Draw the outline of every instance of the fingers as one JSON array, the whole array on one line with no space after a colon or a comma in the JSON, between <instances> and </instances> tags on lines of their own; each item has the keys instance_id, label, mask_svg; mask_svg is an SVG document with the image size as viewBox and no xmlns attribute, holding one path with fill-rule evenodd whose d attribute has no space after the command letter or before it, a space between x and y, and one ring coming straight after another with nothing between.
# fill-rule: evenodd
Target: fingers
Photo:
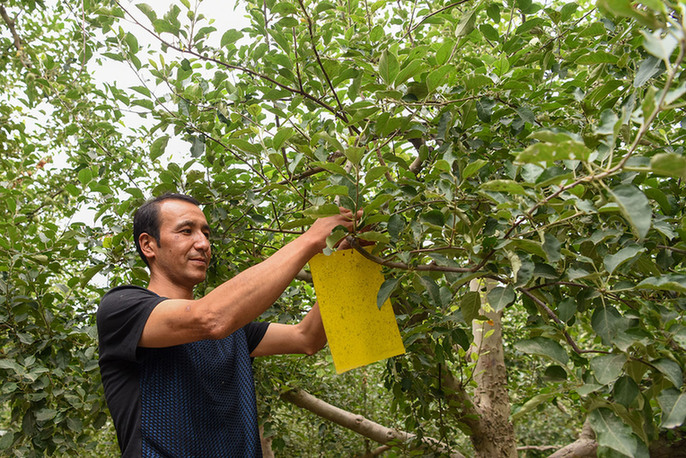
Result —
<instances>
[{"instance_id":1,"label":"fingers","mask_svg":"<svg viewBox=\"0 0 686 458\"><path fill-rule=\"evenodd\" d=\"M353 211L347 208L343 207L339 207L340 214L344 216L346 216L352 219L353 215ZM355 216L355 220L360 219L363 215L364 211L363 209L359 209L356 213Z\"/></svg>"}]
</instances>

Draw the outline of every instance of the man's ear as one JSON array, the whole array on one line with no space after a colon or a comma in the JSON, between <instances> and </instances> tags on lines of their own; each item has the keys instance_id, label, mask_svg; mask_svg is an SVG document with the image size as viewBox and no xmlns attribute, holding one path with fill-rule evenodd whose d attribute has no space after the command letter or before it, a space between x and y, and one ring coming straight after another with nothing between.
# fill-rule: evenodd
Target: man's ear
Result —
<instances>
[{"instance_id":1,"label":"man's ear","mask_svg":"<svg viewBox=\"0 0 686 458\"><path fill-rule=\"evenodd\" d=\"M156 251L157 246L158 248L157 242L154 237L147 233L141 233L139 236L139 244L142 252L146 257L149 261L155 257Z\"/></svg>"}]
</instances>

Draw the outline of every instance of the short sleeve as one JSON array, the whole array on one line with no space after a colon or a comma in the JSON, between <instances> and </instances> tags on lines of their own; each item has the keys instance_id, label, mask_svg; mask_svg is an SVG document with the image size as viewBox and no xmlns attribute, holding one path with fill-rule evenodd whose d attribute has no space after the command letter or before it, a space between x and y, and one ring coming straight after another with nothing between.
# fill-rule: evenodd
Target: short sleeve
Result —
<instances>
[{"instance_id":1,"label":"short sleeve","mask_svg":"<svg viewBox=\"0 0 686 458\"><path fill-rule=\"evenodd\" d=\"M100 356L101 361L106 360L115 360L135 362L139 340L149 316L152 311L158 304L166 299L146 289L134 286L125 286L112 289L101 300L96 317L99 338Z\"/></svg>"},{"instance_id":2,"label":"short sleeve","mask_svg":"<svg viewBox=\"0 0 686 458\"><path fill-rule=\"evenodd\" d=\"M251 353L259 344L263 338L270 323L266 322L251 322L244 327L246 335L249 353Z\"/></svg>"}]
</instances>

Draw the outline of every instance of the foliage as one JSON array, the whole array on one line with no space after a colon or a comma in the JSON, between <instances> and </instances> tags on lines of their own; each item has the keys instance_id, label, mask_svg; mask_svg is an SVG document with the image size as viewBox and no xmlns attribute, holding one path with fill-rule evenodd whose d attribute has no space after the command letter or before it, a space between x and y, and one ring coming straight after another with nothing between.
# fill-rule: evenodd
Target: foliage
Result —
<instances>
[{"instance_id":1,"label":"foliage","mask_svg":"<svg viewBox=\"0 0 686 458\"><path fill-rule=\"evenodd\" d=\"M104 267L103 261L109 254L103 247L102 231L80 221L82 210L101 197L112 197L123 189L118 175L125 173L133 158L115 124L122 114L109 108L83 65L92 55L92 38L83 34L83 25L75 19L81 15L64 4L47 6L39 2L11 2L2 3L0 83L0 215L0 398L3 408L0 414L0 450L10 450L17 456L63 455L74 451L113 450L111 431L102 438L103 445L98 445L92 437L108 420L99 377L93 312L101 291L89 285L91 278Z\"/></svg>"},{"instance_id":2,"label":"foliage","mask_svg":"<svg viewBox=\"0 0 686 458\"><path fill-rule=\"evenodd\" d=\"M69 311L87 309L88 281L67 283L68 294L57 290L77 261L103 270L109 283L146 280L141 264L132 256L127 216L144 197L167 190L183 190L202 200L214 231L215 257L204 290L265 257L316 218L336 210L337 204L366 211L358 237L376 242L375 259L385 265L389 281L381 294L392 297L408 352L388 362L383 379L403 428L456 445L469 430L458 406L448 403L440 372L447 369L472 390L471 321L479 318L478 295L465 287L472 278L493 279L500 285L488 294L491 307L507 316L527 317L504 344L512 369L531 356L545 365L540 392L514 393L513 419L521 418L555 395L581 422L587 413L603 453L643 456L661 434L682 430L686 412L683 381L686 301L683 180L686 176L683 114L685 37L683 4L655 1L550 2L482 0L409 2L270 0L244 2L251 23L242 30L218 30L197 4L181 0L166 11L120 3L83 3L88 28L103 32L102 57L128 64L142 77L134 86L93 89L85 79L79 92L61 92L59 79L46 78L49 68L36 54L36 85L19 83L13 94L35 107L30 91L49 91L50 103L67 103L67 113L33 137L18 119L2 140L18 159L6 165L6 184L41 157L23 145L55 139L55 147L69 143L70 168L51 171L50 180L3 192L3 210L24 219L2 227L8 241L3 249L17 266L6 270L5 283L20 292L5 295L6 310L12 311L8 297L47 298L46 309L78 300L40 333L70 328ZM71 226L68 240L58 236L60 221L79 205L96 207L96 226ZM43 333L30 344L12 345L17 312L7 313L2 350L27 367L25 345L43 344ZM40 226L24 223L41 200L42 189L61 190L59 204ZM54 55L91 57L95 37L84 37L74 22L76 40L57 39L50 46L74 46ZM119 124L122 107L132 108L153 126L130 134ZM299 315L301 298L286 295L282 320ZM28 72L15 56L3 56L14 64L2 73L3 85L10 84L9 71ZM167 156L180 139L187 143L183 161L168 162ZM49 261L34 266L42 284L25 279L39 250ZM16 402L30 403L24 388L16 387ZM159 48L144 45L144 36L155 40ZM149 143L144 149L127 134ZM74 66L72 77L87 78ZM2 367L11 377L20 369Z\"/></svg>"}]
</instances>

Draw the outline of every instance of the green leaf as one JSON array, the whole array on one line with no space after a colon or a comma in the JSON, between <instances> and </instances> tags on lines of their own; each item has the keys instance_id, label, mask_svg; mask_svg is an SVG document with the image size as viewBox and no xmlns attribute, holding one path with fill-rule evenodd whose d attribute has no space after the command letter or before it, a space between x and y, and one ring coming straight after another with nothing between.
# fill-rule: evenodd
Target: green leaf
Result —
<instances>
[{"instance_id":1,"label":"green leaf","mask_svg":"<svg viewBox=\"0 0 686 458\"><path fill-rule=\"evenodd\" d=\"M143 3L138 3L140 4L136 4L136 6L140 11L144 13L151 23L152 22L156 19L156 14L152 7L150 5Z\"/></svg>"},{"instance_id":2,"label":"green leaf","mask_svg":"<svg viewBox=\"0 0 686 458\"><path fill-rule=\"evenodd\" d=\"M639 394L639 388L635 381L630 376L626 375L619 378L615 383L613 389L613 396L616 401L629 409L630 406Z\"/></svg>"},{"instance_id":3,"label":"green leaf","mask_svg":"<svg viewBox=\"0 0 686 458\"><path fill-rule=\"evenodd\" d=\"M576 314L578 307L576 300L572 297L568 297L559 303L557 307L558 317L561 321L568 322Z\"/></svg>"},{"instance_id":4,"label":"green leaf","mask_svg":"<svg viewBox=\"0 0 686 458\"><path fill-rule=\"evenodd\" d=\"M475 105L477 112L478 117L482 122L486 123L490 123L493 111L496 105L495 100L489 97L483 97L477 100Z\"/></svg>"},{"instance_id":5,"label":"green leaf","mask_svg":"<svg viewBox=\"0 0 686 458\"><path fill-rule=\"evenodd\" d=\"M464 169L462 173L462 179L466 179L472 176L488 163L488 161L482 159L478 159L469 163Z\"/></svg>"},{"instance_id":6,"label":"green leaf","mask_svg":"<svg viewBox=\"0 0 686 458\"><path fill-rule=\"evenodd\" d=\"M127 32L125 36L125 41L131 52L135 54L135 53L139 51L139 46L138 41L134 35L129 32Z\"/></svg>"},{"instance_id":7,"label":"green leaf","mask_svg":"<svg viewBox=\"0 0 686 458\"><path fill-rule=\"evenodd\" d=\"M543 393L532 397L532 398L527 401L517 410L511 415L511 419L514 421L520 420L524 418L529 414L535 410L540 404L546 403L552 400L556 395L556 393Z\"/></svg>"},{"instance_id":8,"label":"green leaf","mask_svg":"<svg viewBox=\"0 0 686 458\"><path fill-rule=\"evenodd\" d=\"M656 57L665 61L669 62L670 58L678 43L678 40L671 33L667 33L663 38L660 31L656 31L652 33L649 33L645 31L641 31L644 37L643 46L649 53Z\"/></svg>"},{"instance_id":9,"label":"green leaf","mask_svg":"<svg viewBox=\"0 0 686 458\"><path fill-rule=\"evenodd\" d=\"M602 385L607 385L618 379L622 372L624 364L626 363L627 359L626 354L613 354L611 355L604 355L596 357L590 360L590 366L594 373L596 380Z\"/></svg>"},{"instance_id":10,"label":"green leaf","mask_svg":"<svg viewBox=\"0 0 686 458\"><path fill-rule=\"evenodd\" d=\"M234 45L243 37L243 33L237 30L233 29L228 29L222 36L220 43L220 46L223 48L230 44Z\"/></svg>"},{"instance_id":11,"label":"green leaf","mask_svg":"<svg viewBox=\"0 0 686 458\"><path fill-rule=\"evenodd\" d=\"M255 145L246 140L242 138L230 138L226 140L227 144L235 147L243 151L247 152L251 154L256 154L260 152L261 148L259 145ZM193 139L198 138L194 136Z\"/></svg>"},{"instance_id":12,"label":"green leaf","mask_svg":"<svg viewBox=\"0 0 686 458\"><path fill-rule=\"evenodd\" d=\"M667 291L673 291L681 293L686 293L686 275L678 274L668 274L657 277L649 277L641 281L636 287L639 289L649 289Z\"/></svg>"},{"instance_id":13,"label":"green leaf","mask_svg":"<svg viewBox=\"0 0 686 458\"><path fill-rule=\"evenodd\" d=\"M25 371L22 366L17 363L16 360L9 358L4 357L6 358L0 359L0 368L3 369L9 369L13 370L13 371L18 374L22 374L26 372Z\"/></svg>"},{"instance_id":14,"label":"green leaf","mask_svg":"<svg viewBox=\"0 0 686 458\"><path fill-rule=\"evenodd\" d=\"M271 152L273 153L268 154L268 157L271 164L278 169L284 166L285 162L283 155L279 153Z\"/></svg>"},{"instance_id":15,"label":"green leaf","mask_svg":"<svg viewBox=\"0 0 686 458\"><path fill-rule=\"evenodd\" d=\"M405 219L401 215L393 214L389 219L387 223L387 229L392 241L396 241L405 227Z\"/></svg>"},{"instance_id":16,"label":"green leaf","mask_svg":"<svg viewBox=\"0 0 686 458\"><path fill-rule=\"evenodd\" d=\"M327 236L326 240L327 250L333 250L338 243L350 233L340 225L337 229L336 227L329 236ZM325 254L329 254L331 253L324 250Z\"/></svg>"},{"instance_id":17,"label":"green leaf","mask_svg":"<svg viewBox=\"0 0 686 458\"><path fill-rule=\"evenodd\" d=\"M603 343L606 345L611 345L617 333L619 326L622 321L622 317L618 311L612 306L603 306L597 308L594 312L591 318L591 323L594 330L602 339Z\"/></svg>"},{"instance_id":18,"label":"green leaf","mask_svg":"<svg viewBox=\"0 0 686 458\"><path fill-rule=\"evenodd\" d=\"M589 419L592 428L596 434L599 445L610 448L627 456L631 457L635 456L637 448L637 440L632 434L632 429L628 426L608 408L601 408L591 411Z\"/></svg>"},{"instance_id":19,"label":"green leaf","mask_svg":"<svg viewBox=\"0 0 686 458\"><path fill-rule=\"evenodd\" d=\"M379 62L379 72L382 78L387 85L391 85L397 76L399 67L398 63L397 58L393 52L385 48L381 55Z\"/></svg>"},{"instance_id":20,"label":"green leaf","mask_svg":"<svg viewBox=\"0 0 686 458\"><path fill-rule=\"evenodd\" d=\"M57 414L57 410L54 409L44 408L35 412L35 416L36 420L40 422L44 422L50 420L52 420Z\"/></svg>"},{"instance_id":21,"label":"green leaf","mask_svg":"<svg viewBox=\"0 0 686 458\"><path fill-rule=\"evenodd\" d=\"M325 132L319 132L312 137L312 144L316 144L319 140L323 140L326 143L335 148L336 152L344 152L344 149L341 143L335 138Z\"/></svg>"},{"instance_id":22,"label":"green leaf","mask_svg":"<svg viewBox=\"0 0 686 458\"><path fill-rule=\"evenodd\" d=\"M496 287L489 291L487 296L487 300L490 306L497 312L514 303L516 297L513 286L509 285L505 287Z\"/></svg>"},{"instance_id":23,"label":"green leaf","mask_svg":"<svg viewBox=\"0 0 686 458\"><path fill-rule=\"evenodd\" d=\"M637 88L642 86L653 77L662 72L661 65L661 61L653 56L649 56L641 62L634 78L633 86Z\"/></svg>"},{"instance_id":24,"label":"green leaf","mask_svg":"<svg viewBox=\"0 0 686 458\"><path fill-rule=\"evenodd\" d=\"M582 142L573 141L565 141L557 143L540 142L529 146L523 151L519 153L516 159L517 163L551 164L557 161L564 160L580 160L587 161L591 152Z\"/></svg>"},{"instance_id":25,"label":"green leaf","mask_svg":"<svg viewBox=\"0 0 686 458\"><path fill-rule=\"evenodd\" d=\"M434 226L440 227L444 226L445 222L445 215L439 210L431 210L421 214L421 221Z\"/></svg>"},{"instance_id":26,"label":"green leaf","mask_svg":"<svg viewBox=\"0 0 686 458\"><path fill-rule=\"evenodd\" d=\"M468 76L464 79L464 83L466 90L470 91L474 90L479 89L486 86L493 85L493 80L487 76L482 74L477 74Z\"/></svg>"},{"instance_id":27,"label":"green leaf","mask_svg":"<svg viewBox=\"0 0 686 458\"><path fill-rule=\"evenodd\" d=\"M471 324L472 320L476 319L479 315L479 312L481 308L481 297L479 292L474 291L470 291L465 294L460 301L460 305L459 305L462 315L464 319L467 324Z\"/></svg>"},{"instance_id":28,"label":"green leaf","mask_svg":"<svg viewBox=\"0 0 686 458\"><path fill-rule=\"evenodd\" d=\"M614 200L618 205L622 213L630 224L635 235L640 239L645 238L651 226L652 218L652 211L650 203L643 192L633 185L621 185L612 189L610 192Z\"/></svg>"},{"instance_id":29,"label":"green leaf","mask_svg":"<svg viewBox=\"0 0 686 458\"><path fill-rule=\"evenodd\" d=\"M603 51L597 51L582 56L578 58L575 62L575 64L580 65L588 65L607 64L616 64L619 58L614 54Z\"/></svg>"},{"instance_id":30,"label":"green leaf","mask_svg":"<svg viewBox=\"0 0 686 458\"><path fill-rule=\"evenodd\" d=\"M311 207L305 210L303 214L308 217L319 218L341 214L338 205L330 203L318 206Z\"/></svg>"},{"instance_id":31,"label":"green leaf","mask_svg":"<svg viewBox=\"0 0 686 458\"><path fill-rule=\"evenodd\" d=\"M439 87L447 82L446 75L448 75L455 70L452 65L444 65L434 70L427 75L426 82L427 88L429 93L433 92Z\"/></svg>"},{"instance_id":32,"label":"green leaf","mask_svg":"<svg viewBox=\"0 0 686 458\"><path fill-rule=\"evenodd\" d=\"M398 86L402 84L410 78L420 73L422 69L423 65L423 61L420 59L414 59L403 65L402 69L398 73L395 80L395 86Z\"/></svg>"},{"instance_id":33,"label":"green leaf","mask_svg":"<svg viewBox=\"0 0 686 458\"><path fill-rule=\"evenodd\" d=\"M474 30L474 26L476 15L480 7L478 7L464 14L461 19L455 30L455 36L459 38L460 37L467 35Z\"/></svg>"},{"instance_id":34,"label":"green leaf","mask_svg":"<svg viewBox=\"0 0 686 458\"><path fill-rule=\"evenodd\" d=\"M609 274L612 274L617 267L627 261L634 258L647 250L643 247L635 246L630 246L621 249L616 253L611 255L607 255L604 259L605 268Z\"/></svg>"},{"instance_id":35,"label":"green leaf","mask_svg":"<svg viewBox=\"0 0 686 458\"><path fill-rule=\"evenodd\" d=\"M272 142L272 146L275 150L279 150L285 141L291 138L294 134L294 130L291 128L281 128L274 136Z\"/></svg>"},{"instance_id":36,"label":"green leaf","mask_svg":"<svg viewBox=\"0 0 686 458\"><path fill-rule=\"evenodd\" d=\"M651 364L657 368L676 388L680 388L683 384L683 374L681 368L678 363L670 359L666 358L662 358L651 362Z\"/></svg>"},{"instance_id":37,"label":"green leaf","mask_svg":"<svg viewBox=\"0 0 686 458\"><path fill-rule=\"evenodd\" d=\"M15 434L13 431L7 431L1 436L0 437L0 450L7 450L11 447L14 442Z\"/></svg>"},{"instance_id":38,"label":"green leaf","mask_svg":"<svg viewBox=\"0 0 686 458\"><path fill-rule=\"evenodd\" d=\"M379 310L389 298L398 285L400 280L396 278L391 278L384 281L379 290L377 296L377 306Z\"/></svg>"},{"instance_id":39,"label":"green leaf","mask_svg":"<svg viewBox=\"0 0 686 458\"><path fill-rule=\"evenodd\" d=\"M390 241L390 237L387 233L383 233L375 231L369 231L365 232L361 232L357 234L358 238L368 241L382 243L387 243Z\"/></svg>"},{"instance_id":40,"label":"green leaf","mask_svg":"<svg viewBox=\"0 0 686 458\"><path fill-rule=\"evenodd\" d=\"M90 267L84 271L81 277L81 286L83 287L88 284L89 281L107 265L103 263L95 266Z\"/></svg>"},{"instance_id":41,"label":"green leaf","mask_svg":"<svg viewBox=\"0 0 686 458\"><path fill-rule=\"evenodd\" d=\"M568 355L564 348L556 341L541 336L530 339L522 340L514 344L515 348L520 351L528 354L532 354L547 357L565 366L568 363L569 359Z\"/></svg>"},{"instance_id":42,"label":"green leaf","mask_svg":"<svg viewBox=\"0 0 686 458\"><path fill-rule=\"evenodd\" d=\"M375 166L368 170L365 176L365 183L368 185L376 183L376 180L388 172L391 169L387 166Z\"/></svg>"},{"instance_id":43,"label":"green leaf","mask_svg":"<svg viewBox=\"0 0 686 458\"><path fill-rule=\"evenodd\" d=\"M686 393L681 392L673 388L670 388L662 391L657 397L658 402L662 410L662 420L660 426L666 429L671 429L679 427L686 421Z\"/></svg>"},{"instance_id":44,"label":"green leaf","mask_svg":"<svg viewBox=\"0 0 686 458\"><path fill-rule=\"evenodd\" d=\"M544 236L544 241L542 245L542 249L544 252L548 261L552 263L559 261L561 258L561 244L557 238L553 234L546 233Z\"/></svg>"},{"instance_id":45,"label":"green leaf","mask_svg":"<svg viewBox=\"0 0 686 458\"><path fill-rule=\"evenodd\" d=\"M347 196L349 191L348 187L344 185L332 185L326 187L320 191L320 194L328 196L333 195L338 195Z\"/></svg>"},{"instance_id":46,"label":"green leaf","mask_svg":"<svg viewBox=\"0 0 686 458\"><path fill-rule=\"evenodd\" d=\"M79 180L83 186L86 186L92 179L92 173L90 169L88 168L83 168L78 172L78 176Z\"/></svg>"},{"instance_id":47,"label":"green leaf","mask_svg":"<svg viewBox=\"0 0 686 458\"><path fill-rule=\"evenodd\" d=\"M479 26L479 29L484 37L489 40L492 41L497 41L499 38L499 34L497 30L492 26L486 23Z\"/></svg>"},{"instance_id":48,"label":"green leaf","mask_svg":"<svg viewBox=\"0 0 686 458\"><path fill-rule=\"evenodd\" d=\"M562 367L558 365L549 365L546 369L542 377L543 380L551 382L561 382L567 380L567 371Z\"/></svg>"},{"instance_id":49,"label":"green leaf","mask_svg":"<svg viewBox=\"0 0 686 458\"><path fill-rule=\"evenodd\" d=\"M363 147L355 147L351 146L344 150L344 154L354 165L359 166L361 163L367 150Z\"/></svg>"},{"instance_id":50,"label":"green leaf","mask_svg":"<svg viewBox=\"0 0 686 458\"><path fill-rule=\"evenodd\" d=\"M671 153L658 153L651 158L650 165L652 172L662 175L676 177L686 181L686 157Z\"/></svg>"},{"instance_id":51,"label":"green leaf","mask_svg":"<svg viewBox=\"0 0 686 458\"><path fill-rule=\"evenodd\" d=\"M523 187L518 183L512 180L494 180L485 183L481 185L481 189L486 191L503 192L510 194L514 194L525 195L526 193Z\"/></svg>"},{"instance_id":52,"label":"green leaf","mask_svg":"<svg viewBox=\"0 0 686 458\"><path fill-rule=\"evenodd\" d=\"M630 0L599 0L597 4L600 10L612 16L635 18L641 24L650 28L657 28L661 25L654 17L654 16L646 12L636 10L633 6L633 2Z\"/></svg>"},{"instance_id":53,"label":"green leaf","mask_svg":"<svg viewBox=\"0 0 686 458\"><path fill-rule=\"evenodd\" d=\"M648 119L651 114L655 111L656 107L656 97L657 91L655 87L651 86L645 93L641 104L641 108L644 120Z\"/></svg>"},{"instance_id":54,"label":"green leaf","mask_svg":"<svg viewBox=\"0 0 686 458\"><path fill-rule=\"evenodd\" d=\"M200 157L204 153L205 147L205 141L203 136L197 135L199 136L193 136L191 146L190 152L192 157L196 158Z\"/></svg>"}]
</instances>

